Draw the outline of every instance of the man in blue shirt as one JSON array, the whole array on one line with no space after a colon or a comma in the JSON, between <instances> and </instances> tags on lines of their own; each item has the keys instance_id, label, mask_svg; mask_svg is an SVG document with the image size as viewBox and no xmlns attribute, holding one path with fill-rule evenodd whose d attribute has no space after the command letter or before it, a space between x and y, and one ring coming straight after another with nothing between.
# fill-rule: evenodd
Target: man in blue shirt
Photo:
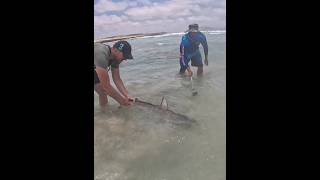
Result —
<instances>
[{"instance_id":1,"label":"man in blue shirt","mask_svg":"<svg viewBox=\"0 0 320 180\"><path fill-rule=\"evenodd\" d=\"M199 46L201 43L202 47L203 45L205 58L204 62L208 67L208 47L205 35L199 31L199 27L198 24L191 24L188 29L187 32L182 38L180 46L180 74L184 74L186 70L188 71L188 75L192 77L193 73L189 65L190 59L191 61L191 65L194 66L198 67L197 71L197 75L202 75L203 73L203 66L201 54L199 50Z\"/></svg>"}]
</instances>

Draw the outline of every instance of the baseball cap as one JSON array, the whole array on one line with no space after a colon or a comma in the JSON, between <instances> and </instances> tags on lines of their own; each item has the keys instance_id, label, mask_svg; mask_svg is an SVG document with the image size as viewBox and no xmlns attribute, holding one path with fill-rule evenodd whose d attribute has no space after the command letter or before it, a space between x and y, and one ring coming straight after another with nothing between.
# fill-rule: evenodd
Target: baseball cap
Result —
<instances>
[{"instance_id":1,"label":"baseball cap","mask_svg":"<svg viewBox=\"0 0 320 180\"><path fill-rule=\"evenodd\" d=\"M131 45L126 41L119 41L117 42L112 46L122 52L125 59L133 59L133 57L131 53Z\"/></svg>"},{"instance_id":2,"label":"baseball cap","mask_svg":"<svg viewBox=\"0 0 320 180\"><path fill-rule=\"evenodd\" d=\"M186 32L199 32L199 28L198 24L191 24L190 23L189 28Z\"/></svg>"}]
</instances>

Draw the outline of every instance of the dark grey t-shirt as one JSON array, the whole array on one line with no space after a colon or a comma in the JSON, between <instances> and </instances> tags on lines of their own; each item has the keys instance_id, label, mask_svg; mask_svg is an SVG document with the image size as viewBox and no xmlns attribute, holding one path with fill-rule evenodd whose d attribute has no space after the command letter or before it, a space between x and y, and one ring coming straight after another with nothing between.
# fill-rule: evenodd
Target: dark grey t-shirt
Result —
<instances>
[{"instance_id":1,"label":"dark grey t-shirt","mask_svg":"<svg viewBox=\"0 0 320 180\"><path fill-rule=\"evenodd\" d=\"M111 57L111 49L110 47L105 45L101 43L94 43L94 63L95 65L106 69L110 66L113 68L119 68L119 64L116 60L112 60Z\"/></svg>"}]
</instances>

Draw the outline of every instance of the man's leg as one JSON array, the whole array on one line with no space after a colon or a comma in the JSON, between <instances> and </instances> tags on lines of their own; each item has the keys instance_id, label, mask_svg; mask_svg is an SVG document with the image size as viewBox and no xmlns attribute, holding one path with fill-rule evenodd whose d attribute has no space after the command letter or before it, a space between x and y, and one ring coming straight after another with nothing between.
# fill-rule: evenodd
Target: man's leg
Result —
<instances>
[{"instance_id":1,"label":"man's leg","mask_svg":"<svg viewBox=\"0 0 320 180\"><path fill-rule=\"evenodd\" d=\"M102 92L98 92L99 96L99 103L101 107L102 105L102 107L107 105L108 101L107 94L107 86L111 85L110 84L109 75L108 77L108 72L104 69L100 67L96 67L96 71L98 75L102 89Z\"/></svg>"},{"instance_id":2,"label":"man's leg","mask_svg":"<svg viewBox=\"0 0 320 180\"><path fill-rule=\"evenodd\" d=\"M98 94L99 95L103 94L103 90L99 79L97 73L95 69L94 72L94 89Z\"/></svg>"},{"instance_id":3,"label":"man's leg","mask_svg":"<svg viewBox=\"0 0 320 180\"><path fill-rule=\"evenodd\" d=\"M203 66L198 66L197 75L198 76L202 76L203 74Z\"/></svg>"},{"instance_id":4,"label":"man's leg","mask_svg":"<svg viewBox=\"0 0 320 180\"><path fill-rule=\"evenodd\" d=\"M98 93L99 97L101 94L102 96L104 92L103 91L102 85L99 83L98 83L94 85L94 90Z\"/></svg>"},{"instance_id":5,"label":"man's leg","mask_svg":"<svg viewBox=\"0 0 320 180\"><path fill-rule=\"evenodd\" d=\"M191 60L191 64L192 66L196 66L197 68L197 76L202 76L203 74L203 67L202 58L200 52L197 53L193 56Z\"/></svg>"}]
</instances>

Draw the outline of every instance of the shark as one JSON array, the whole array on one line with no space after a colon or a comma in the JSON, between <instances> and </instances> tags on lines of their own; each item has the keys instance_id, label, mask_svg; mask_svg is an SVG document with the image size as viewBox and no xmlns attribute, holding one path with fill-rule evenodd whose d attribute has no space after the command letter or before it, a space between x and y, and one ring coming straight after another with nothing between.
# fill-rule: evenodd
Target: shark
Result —
<instances>
[{"instance_id":1,"label":"shark","mask_svg":"<svg viewBox=\"0 0 320 180\"><path fill-rule=\"evenodd\" d=\"M190 128L191 127L194 125L198 124L196 120L185 115L177 113L172 110L170 110L166 99L164 98L166 97L162 97L161 103L158 105L153 104L142 100L139 98L135 98L135 102L134 104L146 109L146 111L148 111L151 113L160 114L161 118L161 121L164 121L180 127Z\"/></svg>"}]
</instances>

